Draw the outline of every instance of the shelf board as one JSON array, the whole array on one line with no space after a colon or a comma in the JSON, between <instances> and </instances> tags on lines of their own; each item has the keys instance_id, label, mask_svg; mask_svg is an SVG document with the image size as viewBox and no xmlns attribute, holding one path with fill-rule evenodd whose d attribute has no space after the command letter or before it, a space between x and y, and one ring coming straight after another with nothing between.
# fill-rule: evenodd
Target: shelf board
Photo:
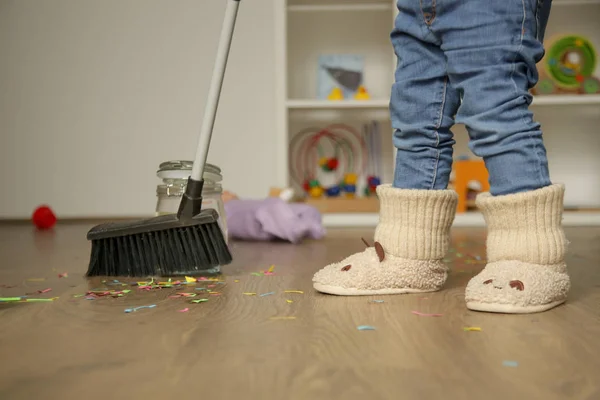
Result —
<instances>
[{"instance_id":1,"label":"shelf board","mask_svg":"<svg viewBox=\"0 0 600 400\"><path fill-rule=\"evenodd\" d=\"M393 11L392 4L373 3L375 4L329 4L307 5L291 5L286 8L290 12L325 12L329 11L333 12L354 11Z\"/></svg>"},{"instance_id":2,"label":"shelf board","mask_svg":"<svg viewBox=\"0 0 600 400\"><path fill-rule=\"evenodd\" d=\"M338 227L343 228L358 227L369 228L375 228L379 220L378 213L324 213L322 216L323 226L330 228ZM600 226L600 211L588 211L584 212L578 211L565 211L563 214L563 226ZM455 227L485 227L485 220L480 212L474 211L473 212L457 213L453 225Z\"/></svg>"},{"instance_id":3,"label":"shelf board","mask_svg":"<svg viewBox=\"0 0 600 400\"><path fill-rule=\"evenodd\" d=\"M600 95L595 94L593 95L546 95L534 96L533 105L587 105L600 104Z\"/></svg>"},{"instance_id":4,"label":"shelf board","mask_svg":"<svg viewBox=\"0 0 600 400\"><path fill-rule=\"evenodd\" d=\"M349 100L333 101L316 99L298 100L294 99L286 102L287 109L333 109L356 108L389 108L389 99L355 100ZM544 95L540 96L534 96L533 106L556 105L589 105L600 104L600 95Z\"/></svg>"},{"instance_id":5,"label":"shelf board","mask_svg":"<svg viewBox=\"0 0 600 400\"><path fill-rule=\"evenodd\" d=\"M354 108L388 108L389 104L389 99L356 100L345 100L335 101L314 99L308 99L306 100L289 100L285 103L289 109L331 109Z\"/></svg>"},{"instance_id":6,"label":"shelf board","mask_svg":"<svg viewBox=\"0 0 600 400\"><path fill-rule=\"evenodd\" d=\"M587 5L600 5L600 0L555 0L552 2L552 6L568 6Z\"/></svg>"}]
</instances>

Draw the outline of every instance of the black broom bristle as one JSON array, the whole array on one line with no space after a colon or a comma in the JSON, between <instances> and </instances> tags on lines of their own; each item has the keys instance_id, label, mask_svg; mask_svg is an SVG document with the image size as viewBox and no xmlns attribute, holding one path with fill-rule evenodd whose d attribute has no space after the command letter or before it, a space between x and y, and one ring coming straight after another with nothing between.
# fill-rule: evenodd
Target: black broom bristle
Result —
<instances>
[{"instance_id":1,"label":"black broom bristle","mask_svg":"<svg viewBox=\"0 0 600 400\"><path fill-rule=\"evenodd\" d=\"M214 271L216 267L230 263L232 258L219 225L216 221L218 215L212 210L206 210L199 216L187 221L179 221L176 216L165 216L139 222L120 224L106 224L95 227L87 234L92 243L90 261L87 276L162 276L197 275Z\"/></svg>"}]
</instances>

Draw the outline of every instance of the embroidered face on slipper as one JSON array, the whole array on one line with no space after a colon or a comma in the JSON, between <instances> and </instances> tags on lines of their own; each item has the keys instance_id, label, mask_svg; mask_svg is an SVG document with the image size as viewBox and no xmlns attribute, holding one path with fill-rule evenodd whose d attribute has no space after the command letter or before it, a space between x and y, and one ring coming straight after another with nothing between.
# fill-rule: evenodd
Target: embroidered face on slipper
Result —
<instances>
[{"instance_id":1,"label":"embroidered face on slipper","mask_svg":"<svg viewBox=\"0 0 600 400\"><path fill-rule=\"evenodd\" d=\"M529 264L517 261L497 261L487 265L482 272L470 280L467 286L465 296L466 302L472 302L494 304L510 304L518 306L542 305L565 299L570 286L565 264L560 264L554 267L550 266Z\"/></svg>"}]
</instances>

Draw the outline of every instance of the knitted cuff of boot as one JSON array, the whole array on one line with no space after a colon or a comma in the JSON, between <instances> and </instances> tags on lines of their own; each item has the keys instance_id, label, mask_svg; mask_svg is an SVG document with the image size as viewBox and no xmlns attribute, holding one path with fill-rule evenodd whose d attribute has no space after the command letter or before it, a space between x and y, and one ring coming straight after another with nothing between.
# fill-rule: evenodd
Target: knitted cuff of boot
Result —
<instances>
[{"instance_id":1,"label":"knitted cuff of boot","mask_svg":"<svg viewBox=\"0 0 600 400\"><path fill-rule=\"evenodd\" d=\"M380 244L376 242L374 247L369 247L365 251L354 254L339 262L328 265L316 273L313 278L314 288L320 292L337 295L378 295L429 292L439 290L445 282L447 277L447 268L444 263L438 260L425 261L421 260L410 260L385 254Z\"/></svg>"}]
</instances>

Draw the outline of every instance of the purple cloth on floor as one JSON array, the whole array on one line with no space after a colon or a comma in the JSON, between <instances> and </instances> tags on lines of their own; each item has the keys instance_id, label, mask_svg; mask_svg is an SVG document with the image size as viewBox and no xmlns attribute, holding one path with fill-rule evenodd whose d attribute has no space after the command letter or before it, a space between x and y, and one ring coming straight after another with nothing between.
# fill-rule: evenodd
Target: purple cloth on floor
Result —
<instances>
[{"instance_id":1,"label":"purple cloth on floor","mask_svg":"<svg viewBox=\"0 0 600 400\"><path fill-rule=\"evenodd\" d=\"M321 239L325 234L325 230L322 224L321 215L316 208L302 203L288 203L278 198L269 198L262 200L231 200L224 204L229 236L236 239L247 240L268 240L279 239L288 241L292 243L298 243L304 238Z\"/></svg>"}]
</instances>

